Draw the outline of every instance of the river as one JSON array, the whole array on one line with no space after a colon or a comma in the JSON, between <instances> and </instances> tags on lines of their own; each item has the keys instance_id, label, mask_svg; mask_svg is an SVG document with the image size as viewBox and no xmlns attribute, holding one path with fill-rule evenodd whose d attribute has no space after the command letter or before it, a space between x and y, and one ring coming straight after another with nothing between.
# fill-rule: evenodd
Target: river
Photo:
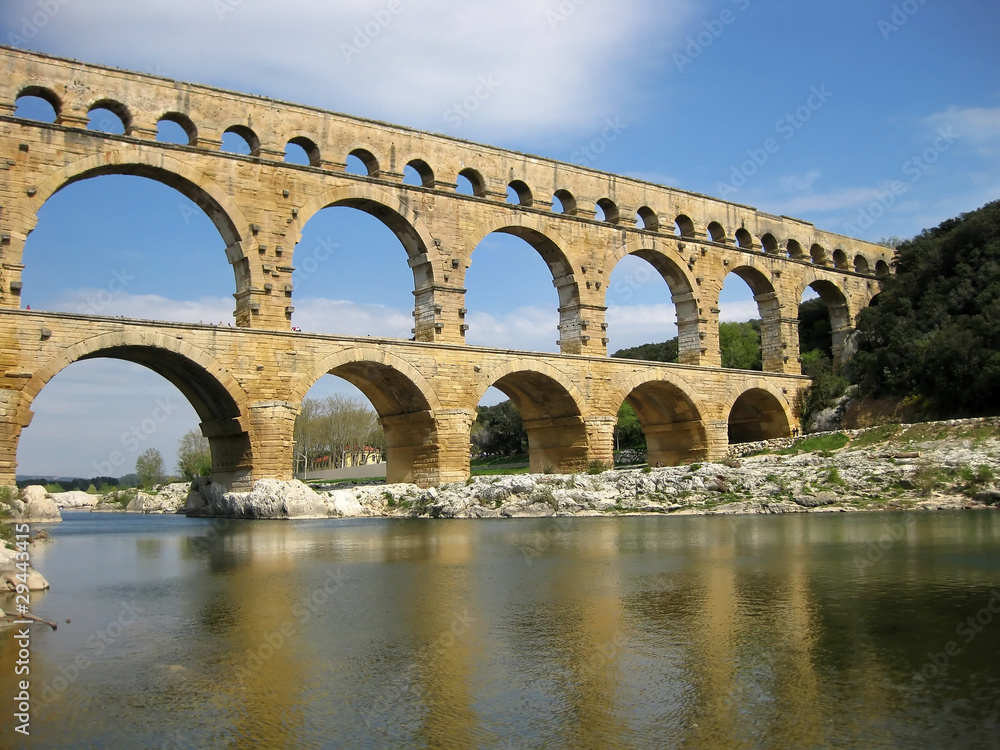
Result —
<instances>
[{"instance_id":1,"label":"river","mask_svg":"<svg viewBox=\"0 0 1000 750\"><path fill-rule=\"evenodd\" d=\"M52 583L51 591L31 595L33 612L60 625L32 628L30 741L12 732L17 646L9 632L0 632L0 687L6 703L0 746L43 748L977 748L1000 747L1000 512L860 513L730 517L646 517L438 521L386 519L260 522L67 512L64 523L50 527L53 543L32 546L33 561Z\"/></svg>"}]
</instances>

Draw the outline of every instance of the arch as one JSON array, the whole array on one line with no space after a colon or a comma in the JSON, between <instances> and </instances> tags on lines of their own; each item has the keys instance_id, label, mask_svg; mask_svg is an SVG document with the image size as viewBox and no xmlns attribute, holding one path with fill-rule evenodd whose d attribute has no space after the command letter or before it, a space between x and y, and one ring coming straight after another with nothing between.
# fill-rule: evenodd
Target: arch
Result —
<instances>
[{"instance_id":1,"label":"arch","mask_svg":"<svg viewBox=\"0 0 1000 750\"><path fill-rule=\"evenodd\" d=\"M770 254L777 254L779 250L778 243L773 234L769 233L765 233L761 238L761 245L765 253Z\"/></svg>"},{"instance_id":2,"label":"arch","mask_svg":"<svg viewBox=\"0 0 1000 750\"><path fill-rule=\"evenodd\" d=\"M834 249L833 258L833 263L835 268L842 270L849 270L848 258L846 252L840 248Z\"/></svg>"},{"instance_id":3,"label":"arch","mask_svg":"<svg viewBox=\"0 0 1000 750\"><path fill-rule=\"evenodd\" d=\"M637 211L638 224L643 228L652 231L659 231L659 222L657 214L648 206L642 206Z\"/></svg>"},{"instance_id":4,"label":"arch","mask_svg":"<svg viewBox=\"0 0 1000 750\"><path fill-rule=\"evenodd\" d=\"M123 128L123 133L127 136L131 134L133 122L132 116L127 107L123 104L113 99L104 98L96 101L88 108L88 113L92 113L97 110L107 110L120 120Z\"/></svg>"},{"instance_id":5,"label":"arch","mask_svg":"<svg viewBox=\"0 0 1000 750\"><path fill-rule=\"evenodd\" d=\"M888 263L882 259L876 260L875 269L875 276L880 277L888 276L890 273L890 267Z\"/></svg>"},{"instance_id":6,"label":"arch","mask_svg":"<svg viewBox=\"0 0 1000 750\"><path fill-rule=\"evenodd\" d=\"M791 259L797 259L801 260L804 256L804 252L799 242L793 239L789 239L786 245L787 257Z\"/></svg>"},{"instance_id":7,"label":"arch","mask_svg":"<svg viewBox=\"0 0 1000 750\"><path fill-rule=\"evenodd\" d=\"M326 373L342 378L358 388L373 405L385 432L386 450L386 479L388 483L411 482L417 479L417 466L438 463L438 436L435 412L440 406L437 397L427 381L412 365L396 356L374 347L358 347L339 351L323 359L298 381L293 392L296 404L301 404L309 390Z\"/></svg>"},{"instance_id":8,"label":"arch","mask_svg":"<svg viewBox=\"0 0 1000 750\"><path fill-rule=\"evenodd\" d=\"M158 123L163 121L172 122L180 126L188 137L188 146L197 146L198 134L197 128L191 119L186 115L179 112L171 111L163 114L158 121Z\"/></svg>"},{"instance_id":9,"label":"arch","mask_svg":"<svg viewBox=\"0 0 1000 750\"><path fill-rule=\"evenodd\" d=\"M587 468L588 442L586 426L583 418L585 402L576 387L566 375L545 363L528 359L518 359L497 367L480 380L474 392L475 400L471 405L474 409L490 386L495 387L509 397L519 411L528 438L530 471L535 474L554 470L560 473L578 472Z\"/></svg>"},{"instance_id":10,"label":"arch","mask_svg":"<svg viewBox=\"0 0 1000 750\"><path fill-rule=\"evenodd\" d=\"M814 243L810 249L810 258L813 263L817 265L827 265L827 252L825 248L818 243Z\"/></svg>"},{"instance_id":11,"label":"arch","mask_svg":"<svg viewBox=\"0 0 1000 750\"><path fill-rule=\"evenodd\" d=\"M360 161L369 177L377 177L380 171L380 167L378 159L369 149L362 147L357 147L348 152L347 157L355 157Z\"/></svg>"},{"instance_id":12,"label":"arch","mask_svg":"<svg viewBox=\"0 0 1000 750\"><path fill-rule=\"evenodd\" d=\"M425 160L420 158L413 158L405 166L413 169L416 173L422 187L433 188L436 184L433 170Z\"/></svg>"},{"instance_id":13,"label":"arch","mask_svg":"<svg viewBox=\"0 0 1000 750\"><path fill-rule=\"evenodd\" d=\"M296 403L301 403L318 380L327 374L336 374L359 388L372 403L381 416L394 416L414 412L439 410L441 406L436 394L428 381L413 365L396 355L375 347L359 346L335 352L318 361L309 371L299 377L292 391L292 396Z\"/></svg>"},{"instance_id":14,"label":"arch","mask_svg":"<svg viewBox=\"0 0 1000 750\"><path fill-rule=\"evenodd\" d=\"M664 465L671 466L707 459L708 455L708 440L703 418L691 393L690 384L669 372L637 374L619 386L616 402L628 402L637 413L647 444L647 461L650 466Z\"/></svg>"},{"instance_id":15,"label":"arch","mask_svg":"<svg viewBox=\"0 0 1000 750\"><path fill-rule=\"evenodd\" d=\"M384 191L377 186L352 182L332 189L314 198L300 208L296 221L295 245L301 240L302 230L311 218L322 209L334 206L345 206L361 210L378 219L394 233L405 249L409 258L418 258L427 253L427 248L433 246L433 240L415 211L400 197ZM426 281L432 280L432 268L426 257L420 266L428 275ZM415 277L418 271L414 266Z\"/></svg>"},{"instance_id":16,"label":"arch","mask_svg":"<svg viewBox=\"0 0 1000 750\"><path fill-rule=\"evenodd\" d=\"M260 155L260 139L252 129L246 126L237 124L225 129L223 133L223 138L227 134L234 134L242 139L246 144L249 151L249 155L255 157ZM224 148L220 150L227 151Z\"/></svg>"},{"instance_id":17,"label":"arch","mask_svg":"<svg viewBox=\"0 0 1000 750\"><path fill-rule=\"evenodd\" d=\"M728 414L728 437L730 445L790 436L794 420L786 400L768 384L759 381L730 400L723 413Z\"/></svg>"},{"instance_id":18,"label":"arch","mask_svg":"<svg viewBox=\"0 0 1000 750\"><path fill-rule=\"evenodd\" d=\"M248 395L232 375L207 352L176 336L126 328L122 330L91 337L66 348L35 372L22 391L24 397L21 404L20 424L27 424L30 419L30 405L48 382L65 368L77 361L104 358L123 360L142 366L165 378L180 391L194 409L201 421L201 429L210 442L213 464L212 476L216 481L231 486L234 480L244 480L250 475L253 463L253 448L248 427Z\"/></svg>"},{"instance_id":19,"label":"arch","mask_svg":"<svg viewBox=\"0 0 1000 750\"><path fill-rule=\"evenodd\" d=\"M663 279L670 291L677 318L679 361L686 364L698 364L701 360L701 340L699 332L700 318L698 299L696 294L697 284L684 260L671 244L650 243L648 239L630 241L615 250L612 268L606 269L607 279L611 278L615 266L628 254L647 261Z\"/></svg>"},{"instance_id":20,"label":"arch","mask_svg":"<svg viewBox=\"0 0 1000 750\"><path fill-rule=\"evenodd\" d=\"M675 222L676 229L674 233L678 236L688 238L695 238L695 227L693 222L690 217L684 214L681 214L676 217Z\"/></svg>"},{"instance_id":21,"label":"arch","mask_svg":"<svg viewBox=\"0 0 1000 750\"><path fill-rule=\"evenodd\" d=\"M714 221L708 224L707 231L708 239L714 242L721 243L726 243L726 237L725 230L719 222Z\"/></svg>"},{"instance_id":22,"label":"arch","mask_svg":"<svg viewBox=\"0 0 1000 750\"><path fill-rule=\"evenodd\" d=\"M870 268L868 260L863 254L857 254L854 259L854 269L856 273L863 274L870 274Z\"/></svg>"},{"instance_id":23,"label":"arch","mask_svg":"<svg viewBox=\"0 0 1000 750\"><path fill-rule=\"evenodd\" d=\"M619 223L620 217L619 210L617 204L608 198L603 198L597 201L596 205L603 213L603 221L608 223L615 224Z\"/></svg>"},{"instance_id":24,"label":"arch","mask_svg":"<svg viewBox=\"0 0 1000 750\"><path fill-rule=\"evenodd\" d=\"M746 283L753 295L761 322L760 327L760 343L761 367L764 371L781 372L784 359L781 343L781 308L780 301L771 279L761 270L751 265L743 265L732 269L726 276L735 275Z\"/></svg>"},{"instance_id":25,"label":"arch","mask_svg":"<svg viewBox=\"0 0 1000 750\"><path fill-rule=\"evenodd\" d=\"M465 167L458 173L458 177L462 177L469 181L472 191L472 195L476 197L486 197L486 183L481 173L477 170L470 167Z\"/></svg>"},{"instance_id":26,"label":"arch","mask_svg":"<svg viewBox=\"0 0 1000 750\"><path fill-rule=\"evenodd\" d=\"M742 227L735 232L735 239L738 246L744 249L753 249L753 238L749 231Z\"/></svg>"},{"instance_id":27,"label":"arch","mask_svg":"<svg viewBox=\"0 0 1000 750\"><path fill-rule=\"evenodd\" d=\"M560 189L553 194L553 208L558 200L558 203L562 208L561 213L565 215L576 215L578 206L575 197L568 190Z\"/></svg>"},{"instance_id":28,"label":"arch","mask_svg":"<svg viewBox=\"0 0 1000 750\"><path fill-rule=\"evenodd\" d=\"M846 294L836 283L825 278L813 276L811 280L806 279L806 283L799 290L798 299L801 300L806 287L813 289L826 304L829 315L832 340L832 349L834 368L840 367L845 341L853 328L853 318Z\"/></svg>"},{"instance_id":29,"label":"arch","mask_svg":"<svg viewBox=\"0 0 1000 750\"><path fill-rule=\"evenodd\" d=\"M17 104L17 101L24 97L41 99L52 107L53 113L53 118L50 122L58 122L62 109L62 101L52 90L46 87L37 85L30 85L22 88L15 98L15 108Z\"/></svg>"},{"instance_id":30,"label":"arch","mask_svg":"<svg viewBox=\"0 0 1000 750\"><path fill-rule=\"evenodd\" d=\"M241 227L249 226L241 211L228 194L206 176L176 159L161 153L151 153L141 150L126 149L92 156L77 161L52 174L38 186L38 190L32 199L34 208L33 215L37 221L37 210L54 194L68 185L90 178L109 174L142 176L162 183L177 190L194 202L210 217L229 248L242 241ZM241 251L240 258L246 260Z\"/></svg>"},{"instance_id":31,"label":"arch","mask_svg":"<svg viewBox=\"0 0 1000 750\"><path fill-rule=\"evenodd\" d=\"M308 161L308 166L317 167L321 166L321 155L319 149L314 140L304 135L296 135L288 140L286 143L296 145L304 151ZM285 161L288 161L286 153Z\"/></svg>"},{"instance_id":32,"label":"arch","mask_svg":"<svg viewBox=\"0 0 1000 750\"><path fill-rule=\"evenodd\" d=\"M573 265L562 248L570 245L565 240L541 220L532 216L519 213L511 216L498 216L479 227L467 237L465 248L466 265L471 265L474 249L490 234L497 232L514 236L525 241L536 250L548 266L559 291L560 308L580 302L579 287L577 282L566 279L573 274Z\"/></svg>"},{"instance_id":33,"label":"arch","mask_svg":"<svg viewBox=\"0 0 1000 750\"><path fill-rule=\"evenodd\" d=\"M517 205L528 207L532 206L532 192L526 183L521 180L513 180L508 184L508 202L516 202ZM513 191L514 195L510 197L509 191ZM511 197L515 198L515 201L511 201Z\"/></svg>"}]
</instances>

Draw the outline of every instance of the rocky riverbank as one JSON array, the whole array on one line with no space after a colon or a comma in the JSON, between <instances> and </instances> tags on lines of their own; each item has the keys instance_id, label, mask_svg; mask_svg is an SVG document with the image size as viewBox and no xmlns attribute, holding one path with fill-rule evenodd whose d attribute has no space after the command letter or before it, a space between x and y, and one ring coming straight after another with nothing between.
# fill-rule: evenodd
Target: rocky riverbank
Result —
<instances>
[{"instance_id":1,"label":"rocky riverbank","mask_svg":"<svg viewBox=\"0 0 1000 750\"><path fill-rule=\"evenodd\" d=\"M42 488L28 488L21 494L39 509L109 510L150 513L186 513L191 516L266 519L356 517L500 518L632 514L724 514L859 511L893 509L997 508L1000 501L1000 418L882 427L865 430L823 434L734 446L726 462L662 468L638 468L569 475L478 476L468 481L424 490L412 484L311 487L297 481L259 480L249 492L230 492L204 478L188 483L166 485L153 492L126 491L102 496L79 492L55 493L45 497Z\"/></svg>"}]
</instances>

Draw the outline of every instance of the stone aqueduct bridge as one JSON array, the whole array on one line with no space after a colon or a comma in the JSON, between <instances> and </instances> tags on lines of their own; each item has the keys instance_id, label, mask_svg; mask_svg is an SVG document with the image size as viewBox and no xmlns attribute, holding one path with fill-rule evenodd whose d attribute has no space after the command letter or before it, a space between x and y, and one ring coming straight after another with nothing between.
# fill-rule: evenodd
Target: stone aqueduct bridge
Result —
<instances>
[{"instance_id":1,"label":"stone aqueduct bridge","mask_svg":"<svg viewBox=\"0 0 1000 750\"><path fill-rule=\"evenodd\" d=\"M32 400L55 374L79 358L111 357L140 363L172 381L196 408L212 447L215 477L236 487L260 477L287 478L291 473L293 423L304 395L321 376L331 372L355 384L371 399L386 429L390 480L412 480L425 485L463 479L469 474L468 445L476 405L488 386L496 386L516 402L528 430L532 468L573 471L610 458L617 410L626 398L637 408L650 448L650 461L668 463L722 455L730 441L785 434L798 423L797 404L807 383L799 374L796 309L807 286L814 289L830 307L835 349L841 348L856 315L878 291L878 276L889 273L890 250L816 229L807 223L719 200L524 154L268 99L0 47L0 482L13 482L19 433L30 421ZM234 273L235 329L20 310L25 241L44 202L70 183L108 174L140 175L173 187L202 207L220 232ZM293 259L304 225L327 206L351 206L377 217L400 239L413 275L413 341L293 333ZM478 243L495 231L528 241L548 265L559 300L559 355L465 346L464 278ZM681 365L640 363L607 359L606 298L611 271L627 254L643 258L667 281L677 312ZM718 295L729 272L739 275L753 290L762 320L763 373L720 369ZM15 117L18 98L44 98L55 110L54 123ZM123 136L88 130L90 111L109 110L122 119ZM158 124L166 119L182 126L188 144L158 142ZM249 156L220 150L228 131L247 140ZM305 149L310 165L288 164L283 157L289 142ZM346 173L348 155L359 156L369 174ZM474 195L456 192L459 175L470 181ZM408 165L420 175L420 185L402 181Z\"/></svg>"}]
</instances>

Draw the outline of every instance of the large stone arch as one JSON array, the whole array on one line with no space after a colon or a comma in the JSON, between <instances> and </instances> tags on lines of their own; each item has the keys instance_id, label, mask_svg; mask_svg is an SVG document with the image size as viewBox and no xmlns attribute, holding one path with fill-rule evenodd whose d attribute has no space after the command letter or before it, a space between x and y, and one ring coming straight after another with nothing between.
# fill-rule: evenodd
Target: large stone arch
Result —
<instances>
[{"instance_id":1,"label":"large stone arch","mask_svg":"<svg viewBox=\"0 0 1000 750\"><path fill-rule=\"evenodd\" d=\"M323 208L343 206L360 210L379 220L394 234L405 250L407 258L401 260L410 266L413 276L415 335L417 341L440 341L444 325L439 326L443 306L461 308L461 303L452 304L443 299L449 294L436 281L435 261L438 251L434 239L424 222L405 198L405 190L395 193L377 186L352 179L315 197L300 208L294 227L294 245L299 244L305 225ZM446 338L462 340L457 331L448 331Z\"/></svg>"},{"instance_id":2,"label":"large stone arch","mask_svg":"<svg viewBox=\"0 0 1000 750\"><path fill-rule=\"evenodd\" d=\"M690 383L673 373L664 371L637 374L616 385L615 403L628 402L636 412L647 441L647 459L650 466L683 464L708 459L710 450L709 439L703 414Z\"/></svg>"},{"instance_id":3,"label":"large stone arch","mask_svg":"<svg viewBox=\"0 0 1000 750\"><path fill-rule=\"evenodd\" d=\"M608 280L620 261L629 255L641 258L651 265L668 286L676 312L678 335L679 362L683 364L700 364L702 352L702 339L700 335L701 316L698 284L684 260L672 244L656 242L645 238L637 238L617 247L611 255L611 267L605 270ZM611 285L606 289L604 299L606 304L608 294L616 291Z\"/></svg>"},{"instance_id":4,"label":"large stone arch","mask_svg":"<svg viewBox=\"0 0 1000 750\"><path fill-rule=\"evenodd\" d=\"M406 482L430 483L427 477L441 470L442 441L437 421L441 406L436 394L421 373L407 361L376 347L352 347L332 354L322 359L298 380L292 392L296 407L300 406L308 391L323 375L330 374L345 379L364 393L376 410L385 433L387 453L387 483ZM466 457L468 446L467 441L464 446Z\"/></svg>"},{"instance_id":5,"label":"large stone arch","mask_svg":"<svg viewBox=\"0 0 1000 750\"><path fill-rule=\"evenodd\" d=\"M30 409L32 402L51 379L70 365L78 361L103 358L123 360L145 367L163 377L180 391L199 415L201 431L209 440L213 460L212 475L214 480L229 487L245 485L252 477L256 437L249 421L249 399L246 392L227 369L206 352L175 336L147 331L126 330L90 337L67 347L34 372L21 391L21 398L17 416L18 432L29 424L33 415Z\"/></svg>"},{"instance_id":6,"label":"large stone arch","mask_svg":"<svg viewBox=\"0 0 1000 750\"><path fill-rule=\"evenodd\" d=\"M481 378L472 390L473 398L468 405L474 410L489 387L495 387L509 397L517 408L528 436L530 472L541 473L554 470L561 473L571 473L586 470L588 463L588 436L585 420L587 403L571 379L560 371L541 361L520 358L495 368Z\"/></svg>"},{"instance_id":7,"label":"large stone arch","mask_svg":"<svg viewBox=\"0 0 1000 750\"><path fill-rule=\"evenodd\" d=\"M729 443L734 444L789 436L797 423L794 413L784 394L772 385L763 380L755 380L745 384L737 391L731 393L723 408L723 412L728 422Z\"/></svg>"},{"instance_id":8,"label":"large stone arch","mask_svg":"<svg viewBox=\"0 0 1000 750\"><path fill-rule=\"evenodd\" d=\"M773 372L783 372L785 351L782 342L782 304L770 274L758 267L752 260L728 270L723 282L731 273L744 281L750 289L757 307L761 322L761 348L762 370ZM716 301L717 307L721 304L717 297Z\"/></svg>"},{"instance_id":9,"label":"large stone arch","mask_svg":"<svg viewBox=\"0 0 1000 750\"><path fill-rule=\"evenodd\" d=\"M475 250L490 234L497 233L514 236L524 241L537 252L551 272L553 284L557 290L560 316L560 348L563 353L584 353L589 336L585 331L589 328L590 320L584 320L580 285L576 278L574 265L564 249L570 246L568 242L554 230L544 218L516 211L502 212L477 226L466 238L463 252L466 267L471 266Z\"/></svg>"},{"instance_id":10,"label":"large stone arch","mask_svg":"<svg viewBox=\"0 0 1000 750\"><path fill-rule=\"evenodd\" d=\"M37 187L33 195L27 199L28 209L25 214L28 225L23 227L23 237L27 237L37 224L39 210L51 197L69 185L92 178L107 175L130 175L148 178L172 188L186 196L202 209L217 228L225 245L225 254L234 271L236 295L246 292L254 286L262 284L259 266L250 263L243 247L244 233L249 231L249 224L237 204L219 185L199 171L164 153L150 149L125 148L79 159L48 175ZM23 263L23 246L14 249L11 262Z\"/></svg>"}]
</instances>

